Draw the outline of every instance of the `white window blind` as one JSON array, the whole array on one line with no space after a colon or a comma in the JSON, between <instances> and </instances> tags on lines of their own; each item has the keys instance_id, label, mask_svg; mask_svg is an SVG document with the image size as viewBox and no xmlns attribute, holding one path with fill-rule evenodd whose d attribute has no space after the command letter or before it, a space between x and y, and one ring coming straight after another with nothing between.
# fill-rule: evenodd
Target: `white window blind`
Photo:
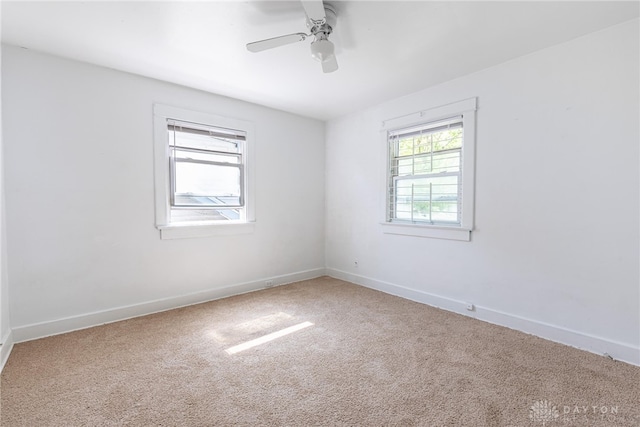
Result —
<instances>
[{"instance_id":1,"label":"white window blind","mask_svg":"<svg viewBox=\"0 0 640 427\"><path fill-rule=\"evenodd\" d=\"M387 199L387 221L400 223L460 226L462 215L462 184L463 116L455 116L447 119L394 130L388 132L389 162L389 175Z\"/></svg>"}]
</instances>

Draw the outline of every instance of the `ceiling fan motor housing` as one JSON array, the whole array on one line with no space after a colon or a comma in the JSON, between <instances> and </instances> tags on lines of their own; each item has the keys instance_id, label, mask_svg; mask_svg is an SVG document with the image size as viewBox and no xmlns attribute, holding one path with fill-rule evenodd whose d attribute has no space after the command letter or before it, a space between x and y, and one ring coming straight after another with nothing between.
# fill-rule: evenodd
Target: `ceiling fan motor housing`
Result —
<instances>
[{"instance_id":1,"label":"ceiling fan motor housing","mask_svg":"<svg viewBox=\"0 0 640 427\"><path fill-rule=\"evenodd\" d=\"M327 35L331 33L336 24L337 20L337 15L334 7L328 3L324 3L325 19L322 21L315 21L307 17L306 23L307 27L311 33L315 35L318 32L325 32Z\"/></svg>"}]
</instances>

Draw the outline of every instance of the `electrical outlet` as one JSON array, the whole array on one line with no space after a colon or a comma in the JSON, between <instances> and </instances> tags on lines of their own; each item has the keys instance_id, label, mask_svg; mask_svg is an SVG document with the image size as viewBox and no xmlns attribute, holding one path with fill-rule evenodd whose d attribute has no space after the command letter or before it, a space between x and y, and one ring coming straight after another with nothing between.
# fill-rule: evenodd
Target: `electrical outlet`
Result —
<instances>
[{"instance_id":1,"label":"electrical outlet","mask_svg":"<svg viewBox=\"0 0 640 427\"><path fill-rule=\"evenodd\" d=\"M265 281L265 287L273 287L274 285L273 280L269 280Z\"/></svg>"},{"instance_id":2,"label":"electrical outlet","mask_svg":"<svg viewBox=\"0 0 640 427\"><path fill-rule=\"evenodd\" d=\"M467 303L466 305L466 309L469 311L474 311L475 309L475 308L474 304L470 303Z\"/></svg>"}]
</instances>

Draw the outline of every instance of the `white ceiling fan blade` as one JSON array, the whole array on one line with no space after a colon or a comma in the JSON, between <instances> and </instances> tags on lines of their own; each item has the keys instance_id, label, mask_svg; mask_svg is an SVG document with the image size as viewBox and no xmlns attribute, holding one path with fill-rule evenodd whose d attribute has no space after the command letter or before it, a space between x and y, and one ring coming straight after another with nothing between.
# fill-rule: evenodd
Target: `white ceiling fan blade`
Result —
<instances>
[{"instance_id":1,"label":"white ceiling fan blade","mask_svg":"<svg viewBox=\"0 0 640 427\"><path fill-rule=\"evenodd\" d=\"M306 13L308 18L314 21L321 21L326 20L324 5L322 0L301 0L302 5Z\"/></svg>"},{"instance_id":2,"label":"white ceiling fan blade","mask_svg":"<svg viewBox=\"0 0 640 427\"><path fill-rule=\"evenodd\" d=\"M250 43L246 45L247 49L251 52L258 52L301 41L305 40L307 36L305 33L296 33L272 38Z\"/></svg>"},{"instance_id":3,"label":"white ceiling fan blade","mask_svg":"<svg viewBox=\"0 0 640 427\"><path fill-rule=\"evenodd\" d=\"M322 62L322 68L324 73L330 73L335 71L338 69L338 65L337 60L335 55L332 55L330 58L325 61Z\"/></svg>"}]
</instances>

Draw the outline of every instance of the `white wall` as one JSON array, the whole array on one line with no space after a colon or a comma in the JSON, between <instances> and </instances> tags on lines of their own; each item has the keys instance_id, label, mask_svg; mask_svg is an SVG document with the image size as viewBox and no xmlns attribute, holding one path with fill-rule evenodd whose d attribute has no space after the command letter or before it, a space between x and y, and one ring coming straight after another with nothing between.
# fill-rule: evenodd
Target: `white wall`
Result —
<instances>
[{"instance_id":1,"label":"white wall","mask_svg":"<svg viewBox=\"0 0 640 427\"><path fill-rule=\"evenodd\" d=\"M8 332L8 319L4 319L8 314L8 309L5 309L5 303L8 301L5 296L4 290L4 282L2 279L5 269L2 261L3 257L2 257L5 247L5 228L3 220L5 207L4 198L4 184L3 161L3 150L2 127L2 97L1 86L2 77L0 72L0 355L2 352L2 346L5 340L5 328ZM0 45L0 70L2 65L1 56L2 50ZM0 367L2 362L0 358Z\"/></svg>"},{"instance_id":2,"label":"white wall","mask_svg":"<svg viewBox=\"0 0 640 427\"><path fill-rule=\"evenodd\" d=\"M327 123L326 261L329 274L526 331L640 364L639 254L639 66L638 19L389 102ZM471 243L383 234L379 222L384 219L385 150L380 131L383 120L477 96L476 224ZM464 301L478 305L476 313L465 312Z\"/></svg>"},{"instance_id":3,"label":"white wall","mask_svg":"<svg viewBox=\"0 0 640 427\"><path fill-rule=\"evenodd\" d=\"M11 322L16 341L199 300L262 287L265 279L274 278L275 284L324 273L324 126L322 122L150 79L33 52L11 46L3 46L2 83L4 131ZM248 121L255 123L256 226L254 234L163 241L154 225L153 123L152 104L156 102ZM169 297L170 301L131 309L126 307ZM225 291L217 290L241 284ZM179 297L200 292L193 297Z\"/></svg>"},{"instance_id":4,"label":"white wall","mask_svg":"<svg viewBox=\"0 0 640 427\"><path fill-rule=\"evenodd\" d=\"M9 314L8 283L7 277L6 254L6 234L5 211L4 171L4 155L2 131L2 99L1 82L2 78L0 75L0 371L8 355L11 345ZM1 67L1 53L2 51L0 47L0 69Z\"/></svg>"}]
</instances>

